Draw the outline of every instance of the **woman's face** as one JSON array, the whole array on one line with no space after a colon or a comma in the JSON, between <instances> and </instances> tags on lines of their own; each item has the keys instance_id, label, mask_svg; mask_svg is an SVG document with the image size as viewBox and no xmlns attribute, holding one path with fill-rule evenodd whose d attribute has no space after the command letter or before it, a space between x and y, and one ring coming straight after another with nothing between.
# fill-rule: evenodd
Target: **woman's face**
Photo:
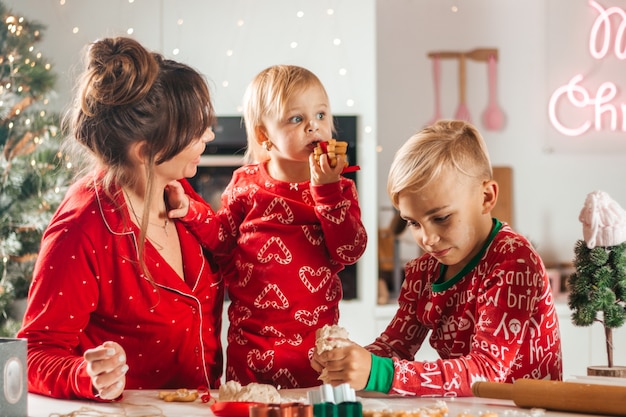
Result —
<instances>
[{"instance_id":1,"label":"woman's face","mask_svg":"<svg viewBox=\"0 0 626 417\"><path fill-rule=\"evenodd\" d=\"M167 181L193 177L196 173L202 155L208 142L214 140L215 136L212 128L208 128L203 135L195 139L185 148L179 153L169 160L155 167L156 174L163 177Z\"/></svg>"}]
</instances>

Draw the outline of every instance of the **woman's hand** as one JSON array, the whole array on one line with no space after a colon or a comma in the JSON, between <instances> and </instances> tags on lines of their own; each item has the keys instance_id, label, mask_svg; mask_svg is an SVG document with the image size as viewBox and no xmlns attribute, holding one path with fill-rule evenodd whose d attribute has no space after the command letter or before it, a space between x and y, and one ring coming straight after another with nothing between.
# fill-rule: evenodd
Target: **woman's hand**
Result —
<instances>
[{"instance_id":1,"label":"woman's hand","mask_svg":"<svg viewBox=\"0 0 626 417\"><path fill-rule=\"evenodd\" d=\"M361 390L365 388L369 379L372 364L371 353L364 348L356 344L351 344L350 346L340 347L318 354L315 352L311 360L311 366L319 372L324 371L325 382L335 386L344 383L348 383L354 390Z\"/></svg>"},{"instance_id":2,"label":"woman's hand","mask_svg":"<svg viewBox=\"0 0 626 417\"><path fill-rule=\"evenodd\" d=\"M345 166L346 156L342 155L337 155L337 162L334 168L330 166L328 155L324 154L320 155L319 164L315 161L315 155L312 153L309 158L311 174L311 185L319 185L337 182L340 180L340 176Z\"/></svg>"},{"instance_id":3,"label":"woman's hand","mask_svg":"<svg viewBox=\"0 0 626 417\"><path fill-rule=\"evenodd\" d=\"M178 181L174 180L167 184L165 189L168 207L172 208L168 212L168 218L181 218L188 214L190 204L189 200L189 196L186 195L182 185Z\"/></svg>"},{"instance_id":4,"label":"woman's hand","mask_svg":"<svg viewBox=\"0 0 626 417\"><path fill-rule=\"evenodd\" d=\"M125 376L129 368L126 362L126 355L124 350L118 343L107 341L101 345L92 349L86 350L83 356L87 364L87 372L91 379L92 385L98 397L107 400L112 400L117 398L123 393L126 381Z\"/></svg>"}]
</instances>

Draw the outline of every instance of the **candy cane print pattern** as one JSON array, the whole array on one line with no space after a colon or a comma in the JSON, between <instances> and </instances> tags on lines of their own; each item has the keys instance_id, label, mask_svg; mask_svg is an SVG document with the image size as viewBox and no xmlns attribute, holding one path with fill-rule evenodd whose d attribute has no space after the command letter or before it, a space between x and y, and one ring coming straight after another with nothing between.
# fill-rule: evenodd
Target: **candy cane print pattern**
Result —
<instances>
[{"instance_id":1,"label":"candy cane print pattern","mask_svg":"<svg viewBox=\"0 0 626 417\"><path fill-rule=\"evenodd\" d=\"M323 231L319 225L302 225L301 227L307 240L314 246L320 246L324 239L323 236Z\"/></svg>"},{"instance_id":2,"label":"candy cane print pattern","mask_svg":"<svg viewBox=\"0 0 626 417\"><path fill-rule=\"evenodd\" d=\"M284 333L283 333L278 330L273 326L264 326L259 333L264 336L270 335L274 337L280 339L276 342L273 342L275 346L284 344L286 343L293 346L298 346L302 343L303 339L300 334L296 334L294 338L292 339L287 338Z\"/></svg>"},{"instance_id":3,"label":"candy cane print pattern","mask_svg":"<svg viewBox=\"0 0 626 417\"><path fill-rule=\"evenodd\" d=\"M297 381L291 372L286 368L282 368L276 372L272 377L275 386L279 386L283 387L287 386L298 387L299 385Z\"/></svg>"},{"instance_id":4,"label":"candy cane print pattern","mask_svg":"<svg viewBox=\"0 0 626 417\"><path fill-rule=\"evenodd\" d=\"M294 316L296 320L311 327L316 327L319 321L320 311L328 311L328 306L322 305L316 308L313 312L306 310L298 310Z\"/></svg>"},{"instance_id":5,"label":"candy cane print pattern","mask_svg":"<svg viewBox=\"0 0 626 417\"><path fill-rule=\"evenodd\" d=\"M277 284L268 284L263 290L257 297L254 302L254 305L258 308L262 309L266 309L271 307L277 309L287 309L289 306L289 301L280 289Z\"/></svg>"},{"instance_id":6,"label":"candy cane print pattern","mask_svg":"<svg viewBox=\"0 0 626 417\"><path fill-rule=\"evenodd\" d=\"M238 303L233 306L235 312L232 319L230 321L233 326L238 326L245 320L249 319L252 315L251 309Z\"/></svg>"},{"instance_id":7,"label":"candy cane print pattern","mask_svg":"<svg viewBox=\"0 0 626 417\"><path fill-rule=\"evenodd\" d=\"M234 330L233 336L232 336L234 341L239 345L243 346L248 344L249 340L243 335L243 330L240 328L238 328ZM232 342L231 337L229 334L228 341L230 343Z\"/></svg>"},{"instance_id":8,"label":"candy cane print pattern","mask_svg":"<svg viewBox=\"0 0 626 417\"><path fill-rule=\"evenodd\" d=\"M270 221L274 219L283 224L289 224L293 223L294 219L294 213L284 199L276 197L270 203L264 212L261 218L264 221ZM282 207L282 211L280 210Z\"/></svg>"},{"instance_id":9,"label":"candy cane print pattern","mask_svg":"<svg viewBox=\"0 0 626 417\"><path fill-rule=\"evenodd\" d=\"M241 287L245 287L249 282L253 272L254 266L252 263L242 263L239 259L236 262L236 267L239 272L240 279L236 284Z\"/></svg>"},{"instance_id":10,"label":"candy cane print pattern","mask_svg":"<svg viewBox=\"0 0 626 417\"><path fill-rule=\"evenodd\" d=\"M350 205L350 201L346 202L342 201L333 207L329 207L325 206L319 207L316 208L322 217L336 224L341 224L345 219L347 211L348 212ZM331 212L335 212L339 208L339 216L332 215Z\"/></svg>"},{"instance_id":11,"label":"candy cane print pattern","mask_svg":"<svg viewBox=\"0 0 626 417\"><path fill-rule=\"evenodd\" d=\"M301 280L307 289L312 293L319 291L323 287L324 287L331 277L331 272L329 268L323 266L315 270L309 266L303 266L299 271L299 276ZM316 282L317 285L314 285L313 282Z\"/></svg>"},{"instance_id":12,"label":"candy cane print pattern","mask_svg":"<svg viewBox=\"0 0 626 417\"><path fill-rule=\"evenodd\" d=\"M361 232L356 236L354 244L350 244L341 246L337 248L336 252L339 257L344 261L349 264L356 262L360 257L361 253L361 248L360 244L361 240L364 236Z\"/></svg>"},{"instance_id":13,"label":"candy cane print pattern","mask_svg":"<svg viewBox=\"0 0 626 417\"><path fill-rule=\"evenodd\" d=\"M230 232L227 232L224 227L222 224L219 231L219 237L220 241L225 241L225 240L236 236L237 232L237 225L231 213L226 211L225 216L226 220L230 229Z\"/></svg>"},{"instance_id":14,"label":"candy cane print pattern","mask_svg":"<svg viewBox=\"0 0 626 417\"><path fill-rule=\"evenodd\" d=\"M284 265L288 264L292 261L292 257L291 253L287 247L284 243L280 237L272 236L261 248L258 253L257 258L261 263L266 263L274 259L280 264ZM271 252L272 246L276 246L277 252Z\"/></svg>"},{"instance_id":15,"label":"candy cane print pattern","mask_svg":"<svg viewBox=\"0 0 626 417\"><path fill-rule=\"evenodd\" d=\"M255 184L248 184L244 186L239 186L232 188L231 192L226 191L229 205L230 204L235 201L239 201L243 202L246 206L252 206L253 204L255 194L259 191L259 186Z\"/></svg>"},{"instance_id":16,"label":"candy cane print pattern","mask_svg":"<svg viewBox=\"0 0 626 417\"><path fill-rule=\"evenodd\" d=\"M325 300L329 302L331 302L335 300L340 297L341 297L342 291L341 282L339 279L335 280L334 281L334 285L331 285L328 289L325 295Z\"/></svg>"},{"instance_id":17,"label":"candy cane print pattern","mask_svg":"<svg viewBox=\"0 0 626 417\"><path fill-rule=\"evenodd\" d=\"M249 368L256 372L260 372L264 373L269 371L273 367L274 361L274 350L269 350L263 353L262 353L257 349L253 349L248 352L247 357L247 363Z\"/></svg>"},{"instance_id":18,"label":"candy cane print pattern","mask_svg":"<svg viewBox=\"0 0 626 417\"><path fill-rule=\"evenodd\" d=\"M301 196L303 202L308 206L315 206L315 201L312 199L310 190L309 189L305 189L307 190L302 191Z\"/></svg>"}]
</instances>

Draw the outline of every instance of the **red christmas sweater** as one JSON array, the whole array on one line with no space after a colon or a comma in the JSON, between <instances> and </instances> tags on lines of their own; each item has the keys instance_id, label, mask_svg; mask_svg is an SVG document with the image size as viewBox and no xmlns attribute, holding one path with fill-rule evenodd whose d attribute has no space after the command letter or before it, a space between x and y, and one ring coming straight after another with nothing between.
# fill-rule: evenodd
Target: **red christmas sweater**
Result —
<instances>
[{"instance_id":1,"label":"red christmas sweater","mask_svg":"<svg viewBox=\"0 0 626 417\"><path fill-rule=\"evenodd\" d=\"M379 356L393 358L394 373L390 393L417 396L472 396L471 385L476 381L512 382L521 378L561 380L562 376L562 363L559 327L547 274L539 256L524 237L516 233L507 225L496 222L496 228L501 227L482 252L457 276L446 282L437 281L442 274L442 265L428 254L409 262L405 269L405 279L399 298L399 309L386 329L367 350ZM417 361L413 358L428 335L430 343L441 358L435 361Z\"/></svg>"},{"instance_id":2,"label":"red christmas sweater","mask_svg":"<svg viewBox=\"0 0 626 417\"><path fill-rule=\"evenodd\" d=\"M343 177L336 183L314 186L309 183L287 183L269 177L264 164L251 164L236 170L222 197L222 208L216 213L200 201L192 201L189 213L183 219L206 247L216 254L225 254L230 261L226 281L230 300L226 378L245 384L256 382L289 388L319 386L318 374L309 364L315 344L315 330L326 324L337 324L339 316L338 304L342 297L341 282L337 274L347 264L354 264L365 251L367 240L366 231L361 221L356 189L353 181Z\"/></svg>"}]
</instances>

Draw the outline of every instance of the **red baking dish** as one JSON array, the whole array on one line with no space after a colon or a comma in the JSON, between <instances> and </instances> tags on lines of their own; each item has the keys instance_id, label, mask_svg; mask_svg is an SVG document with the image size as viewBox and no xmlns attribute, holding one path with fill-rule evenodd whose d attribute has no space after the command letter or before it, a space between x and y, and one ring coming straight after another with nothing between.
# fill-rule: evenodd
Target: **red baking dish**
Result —
<instances>
[{"instance_id":1,"label":"red baking dish","mask_svg":"<svg viewBox=\"0 0 626 417\"><path fill-rule=\"evenodd\" d=\"M226 401L220 402L218 401L211 405L210 407L215 416L222 417L220 416L229 417L248 417L250 407L261 403L253 402L242 402Z\"/></svg>"}]
</instances>

